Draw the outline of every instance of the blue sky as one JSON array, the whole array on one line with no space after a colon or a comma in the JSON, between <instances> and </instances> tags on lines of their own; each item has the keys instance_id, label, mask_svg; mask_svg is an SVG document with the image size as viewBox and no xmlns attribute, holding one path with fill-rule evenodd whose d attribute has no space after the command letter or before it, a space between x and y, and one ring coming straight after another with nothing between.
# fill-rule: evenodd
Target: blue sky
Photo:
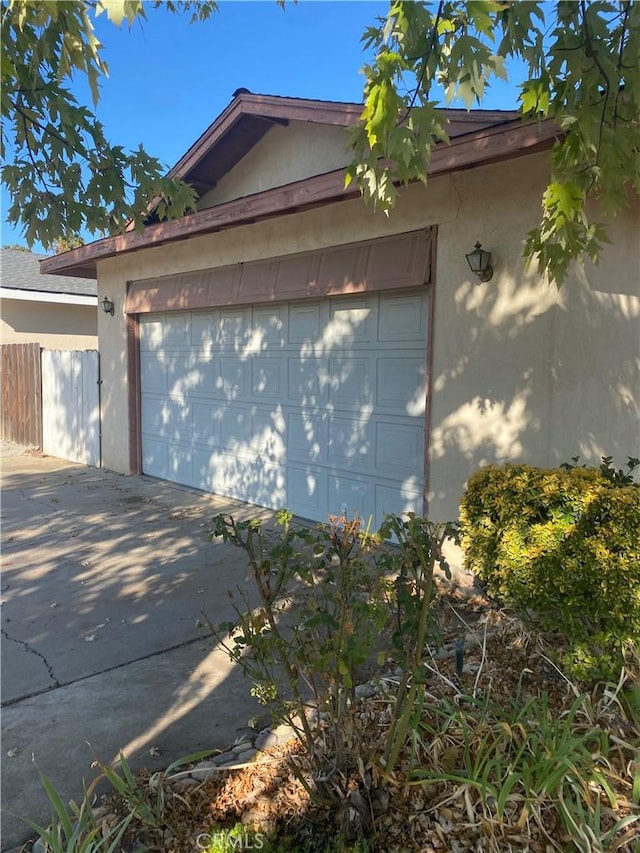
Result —
<instances>
[{"instance_id":1,"label":"blue sky","mask_svg":"<svg viewBox=\"0 0 640 853\"><path fill-rule=\"evenodd\" d=\"M297 4L288 3L283 11L274 0L221 0L219 11L204 23L189 25L187 16L172 15L163 10L149 9L147 22L119 29L101 16L94 22L111 74L102 86L98 114L112 141L131 149L140 143L169 167L173 165L232 99L233 90L243 86L256 93L346 101L361 101L364 78L359 72L366 58L362 51L361 35L376 16L385 14L389 4L375 0L302 0ZM514 85L497 84L489 93L483 108L515 108L517 91ZM2 244L23 243L19 233L3 222ZM86 87L79 83L74 89L79 100L87 102ZM3 190L2 203L6 208L6 196Z\"/></svg>"}]
</instances>

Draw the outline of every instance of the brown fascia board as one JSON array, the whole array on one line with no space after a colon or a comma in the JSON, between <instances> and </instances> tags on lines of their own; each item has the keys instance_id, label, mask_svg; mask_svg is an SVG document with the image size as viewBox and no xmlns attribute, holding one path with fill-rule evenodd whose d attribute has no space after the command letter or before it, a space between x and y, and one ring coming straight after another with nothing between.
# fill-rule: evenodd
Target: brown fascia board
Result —
<instances>
[{"instance_id":1,"label":"brown fascia board","mask_svg":"<svg viewBox=\"0 0 640 853\"><path fill-rule=\"evenodd\" d=\"M363 107L363 103L325 101L248 93L242 93L236 97L169 171L169 177L178 177L193 185L199 195L214 187L221 176L218 172L233 167L266 132L274 124L286 125L292 121L305 122L345 127L353 126L359 123ZM473 130L504 123L521 118L518 111L446 109L451 126L449 134L451 138ZM243 118L261 119L265 127L258 133L253 132L253 140L234 137L243 127ZM150 214L156 206L157 200L153 200L148 207ZM230 157L224 143L230 143L233 153ZM216 168L212 169L211 157L215 157ZM133 231L133 223L129 223L126 230ZM216 157L216 149L221 156Z\"/></svg>"},{"instance_id":2,"label":"brown fascia board","mask_svg":"<svg viewBox=\"0 0 640 853\"><path fill-rule=\"evenodd\" d=\"M231 129L245 115L255 116L274 123L287 123L291 121L307 122L347 127L357 124L362 114L363 103L337 102L253 94L239 94L187 151L169 172L169 176L186 178L188 174ZM480 120L487 125L503 123L518 119L521 115L516 111L447 109L446 111L452 122L477 124Z\"/></svg>"},{"instance_id":3,"label":"brown fascia board","mask_svg":"<svg viewBox=\"0 0 640 853\"><path fill-rule=\"evenodd\" d=\"M346 127L356 123L362 112L362 104L310 100L264 95L242 94L237 96L189 149L168 173L172 177L185 177L222 137L245 115L251 115L278 123L292 121L314 122Z\"/></svg>"},{"instance_id":4,"label":"brown fascia board","mask_svg":"<svg viewBox=\"0 0 640 853\"><path fill-rule=\"evenodd\" d=\"M153 247L253 222L355 197L360 192L352 183L348 188L344 186L345 169L334 171L234 200L170 221L151 225L141 232L129 232L102 239L41 261L40 268L43 273L96 278L96 262L124 253ZM554 122L548 120L538 123L524 123L518 121L473 132L457 137L449 144L440 143L433 148L429 173L432 177L509 159L549 148L560 133Z\"/></svg>"}]
</instances>

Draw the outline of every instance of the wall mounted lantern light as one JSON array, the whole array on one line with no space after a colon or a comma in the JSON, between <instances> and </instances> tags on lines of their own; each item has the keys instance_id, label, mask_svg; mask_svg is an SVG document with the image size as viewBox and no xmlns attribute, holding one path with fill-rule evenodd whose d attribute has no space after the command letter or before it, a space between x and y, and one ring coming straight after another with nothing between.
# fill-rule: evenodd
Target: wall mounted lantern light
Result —
<instances>
[{"instance_id":1,"label":"wall mounted lantern light","mask_svg":"<svg viewBox=\"0 0 640 853\"><path fill-rule=\"evenodd\" d=\"M100 302L101 307L106 314L114 315L114 303L112 300L105 296Z\"/></svg>"},{"instance_id":2,"label":"wall mounted lantern light","mask_svg":"<svg viewBox=\"0 0 640 853\"><path fill-rule=\"evenodd\" d=\"M474 250L466 255L467 261L472 272L478 276L480 282L487 282L493 277L493 268L491 264L491 252L482 249L480 242L476 242Z\"/></svg>"}]
</instances>

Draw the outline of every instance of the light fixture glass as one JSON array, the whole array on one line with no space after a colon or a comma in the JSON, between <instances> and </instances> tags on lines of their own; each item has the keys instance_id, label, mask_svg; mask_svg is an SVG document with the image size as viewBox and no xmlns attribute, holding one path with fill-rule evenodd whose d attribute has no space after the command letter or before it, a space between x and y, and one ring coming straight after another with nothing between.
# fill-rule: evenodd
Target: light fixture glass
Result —
<instances>
[{"instance_id":1,"label":"light fixture glass","mask_svg":"<svg viewBox=\"0 0 640 853\"><path fill-rule=\"evenodd\" d=\"M466 255L467 261L472 272L479 277L480 282L485 282L491 280L493 273L493 268L491 264L491 252L484 250L479 242L476 242L474 250Z\"/></svg>"},{"instance_id":2,"label":"light fixture glass","mask_svg":"<svg viewBox=\"0 0 640 853\"><path fill-rule=\"evenodd\" d=\"M100 302L101 307L106 314L114 315L114 303L112 300L105 296Z\"/></svg>"}]
</instances>

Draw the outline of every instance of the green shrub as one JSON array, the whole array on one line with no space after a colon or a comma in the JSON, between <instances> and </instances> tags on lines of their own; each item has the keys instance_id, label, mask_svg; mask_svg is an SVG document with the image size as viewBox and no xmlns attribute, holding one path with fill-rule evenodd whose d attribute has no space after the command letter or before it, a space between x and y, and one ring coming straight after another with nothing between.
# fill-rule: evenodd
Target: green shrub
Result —
<instances>
[{"instance_id":1,"label":"green shrub","mask_svg":"<svg viewBox=\"0 0 640 853\"><path fill-rule=\"evenodd\" d=\"M640 487L619 476L610 477L606 459L600 469L566 465L552 471L525 465L487 466L471 477L461 504L461 528L466 567L488 583L488 592L545 630L559 630L568 641L568 650L561 656L562 664L573 677L587 679L615 676L622 664L625 644L640 637Z\"/></svg>"}]
</instances>

